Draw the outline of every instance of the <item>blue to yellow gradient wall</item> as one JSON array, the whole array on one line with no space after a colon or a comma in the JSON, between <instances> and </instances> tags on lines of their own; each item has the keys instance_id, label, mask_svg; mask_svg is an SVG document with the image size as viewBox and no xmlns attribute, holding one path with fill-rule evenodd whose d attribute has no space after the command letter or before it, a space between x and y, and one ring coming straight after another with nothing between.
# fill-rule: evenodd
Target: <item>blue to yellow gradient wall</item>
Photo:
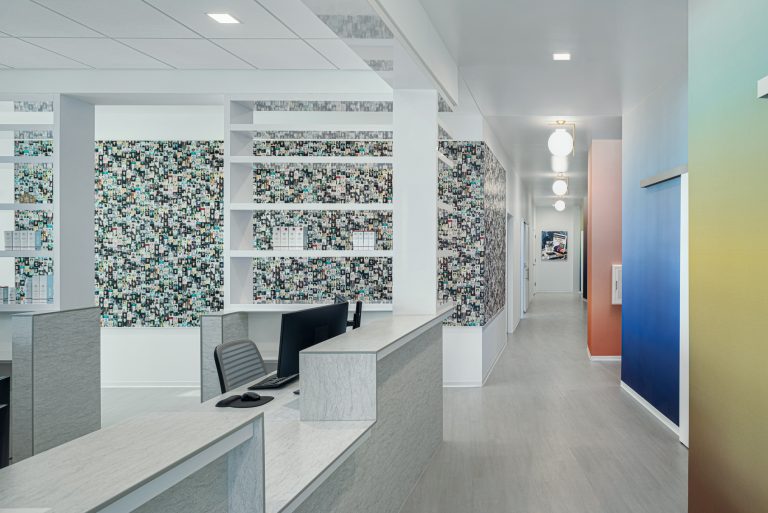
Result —
<instances>
[{"instance_id":1,"label":"blue to yellow gradient wall","mask_svg":"<svg viewBox=\"0 0 768 513\"><path fill-rule=\"evenodd\" d=\"M765 261L768 249L768 100L756 99L756 82L768 74L768 0L689 0L690 246L691 315L690 319L691 365L690 507L692 513L749 513L768 512L768 266Z\"/></svg>"}]
</instances>

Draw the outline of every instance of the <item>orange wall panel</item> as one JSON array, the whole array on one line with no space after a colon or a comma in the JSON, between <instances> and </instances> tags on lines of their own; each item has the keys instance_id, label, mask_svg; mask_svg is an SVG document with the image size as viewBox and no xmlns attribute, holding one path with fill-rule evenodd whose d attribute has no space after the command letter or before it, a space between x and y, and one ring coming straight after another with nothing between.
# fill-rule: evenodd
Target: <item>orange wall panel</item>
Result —
<instances>
[{"instance_id":1,"label":"orange wall panel","mask_svg":"<svg viewBox=\"0 0 768 513\"><path fill-rule=\"evenodd\" d=\"M592 356L621 356L621 305L612 305L612 265L622 263L621 200L622 196L621 172L622 170L621 140L594 140L590 146L588 170L588 195L587 236L588 252L587 272L588 288L588 348Z\"/></svg>"}]
</instances>

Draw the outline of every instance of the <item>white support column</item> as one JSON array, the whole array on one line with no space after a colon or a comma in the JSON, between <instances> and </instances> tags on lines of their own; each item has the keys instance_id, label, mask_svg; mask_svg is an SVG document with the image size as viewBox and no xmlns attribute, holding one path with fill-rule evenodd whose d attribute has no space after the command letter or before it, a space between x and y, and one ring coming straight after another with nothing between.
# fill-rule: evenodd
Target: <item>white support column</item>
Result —
<instances>
[{"instance_id":1,"label":"white support column","mask_svg":"<svg viewBox=\"0 0 768 513\"><path fill-rule=\"evenodd\" d=\"M415 90L395 90L393 97L393 139L394 159L393 182L394 209L393 218L394 231L393 286L393 306L395 314L435 314L437 304L437 198L437 146L438 140L437 117L437 92L433 90Z\"/></svg>"}]
</instances>

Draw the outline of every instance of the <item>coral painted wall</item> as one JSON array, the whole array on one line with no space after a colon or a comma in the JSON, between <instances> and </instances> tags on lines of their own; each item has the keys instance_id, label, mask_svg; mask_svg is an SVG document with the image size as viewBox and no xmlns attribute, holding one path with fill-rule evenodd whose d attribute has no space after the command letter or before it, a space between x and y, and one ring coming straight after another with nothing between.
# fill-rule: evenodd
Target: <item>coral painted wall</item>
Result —
<instances>
[{"instance_id":1,"label":"coral painted wall","mask_svg":"<svg viewBox=\"0 0 768 513\"><path fill-rule=\"evenodd\" d=\"M589 157L588 183L587 276L589 294L588 301L588 346L591 356L621 356L622 317L621 305L612 305L612 265L622 263L622 146L621 140L594 140L590 146Z\"/></svg>"}]
</instances>

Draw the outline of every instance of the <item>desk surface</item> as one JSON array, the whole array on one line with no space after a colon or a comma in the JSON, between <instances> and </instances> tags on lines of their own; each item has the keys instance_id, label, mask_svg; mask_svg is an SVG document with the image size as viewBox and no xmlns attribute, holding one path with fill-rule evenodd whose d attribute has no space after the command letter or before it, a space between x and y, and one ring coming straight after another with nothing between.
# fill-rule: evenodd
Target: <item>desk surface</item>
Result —
<instances>
[{"instance_id":1,"label":"desk surface","mask_svg":"<svg viewBox=\"0 0 768 513\"><path fill-rule=\"evenodd\" d=\"M188 412L153 414L137 417L112 427L100 430L0 470L0 507L25 507L36 508L55 507L56 513L71 513L92 511L104 507L140 487L178 464L187 460L249 424L262 414L259 410L228 410L215 412Z\"/></svg>"}]
</instances>

